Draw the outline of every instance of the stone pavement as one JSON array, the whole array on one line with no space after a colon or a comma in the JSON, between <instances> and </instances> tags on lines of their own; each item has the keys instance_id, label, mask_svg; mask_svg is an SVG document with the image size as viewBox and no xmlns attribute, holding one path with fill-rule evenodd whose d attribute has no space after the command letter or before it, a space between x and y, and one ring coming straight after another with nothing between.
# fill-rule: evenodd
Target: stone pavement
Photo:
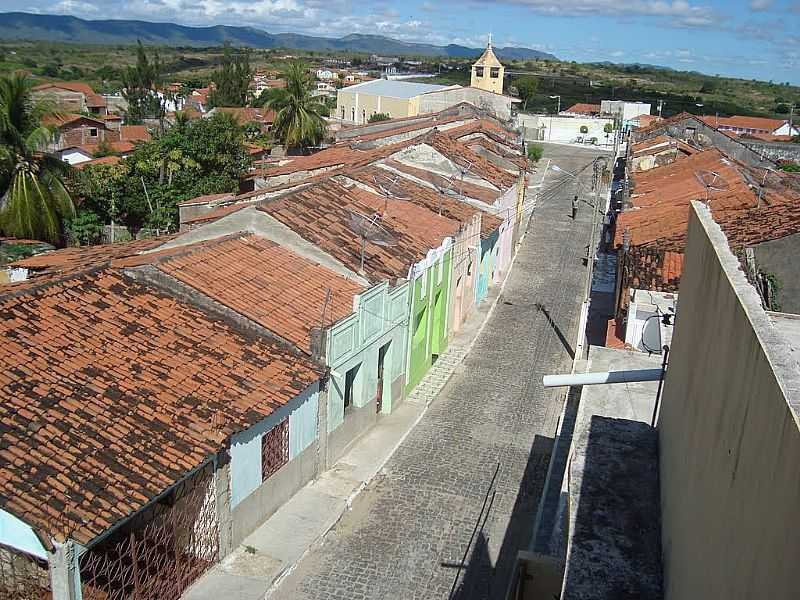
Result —
<instances>
[{"instance_id":1,"label":"stone pavement","mask_svg":"<svg viewBox=\"0 0 800 600\"><path fill-rule=\"evenodd\" d=\"M499 598L504 596L517 551L527 547L545 476L564 391L543 390L540 379L544 374L569 370L586 280L585 248L589 240L591 212L582 204L575 222L569 216L574 185L565 184L554 193L551 189L542 196L499 301L471 349L452 343L453 365L442 355L429 377L404 406L430 406L374 478L353 501L339 521L267 595L278 600L301 598L366 599ZM544 158L573 173L595 158L595 152L548 145ZM449 381L437 369L455 369ZM455 352L466 352L460 364ZM550 177L541 190L550 189Z\"/></svg>"}]
</instances>

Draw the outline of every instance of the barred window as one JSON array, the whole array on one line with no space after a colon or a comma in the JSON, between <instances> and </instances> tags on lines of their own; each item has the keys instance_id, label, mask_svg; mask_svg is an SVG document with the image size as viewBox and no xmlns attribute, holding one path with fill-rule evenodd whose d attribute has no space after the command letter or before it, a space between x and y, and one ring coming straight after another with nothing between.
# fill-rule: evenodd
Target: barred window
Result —
<instances>
[{"instance_id":1,"label":"barred window","mask_svg":"<svg viewBox=\"0 0 800 600\"><path fill-rule=\"evenodd\" d=\"M262 436L262 481L265 481L289 461L289 423L288 418L285 418L268 432Z\"/></svg>"}]
</instances>

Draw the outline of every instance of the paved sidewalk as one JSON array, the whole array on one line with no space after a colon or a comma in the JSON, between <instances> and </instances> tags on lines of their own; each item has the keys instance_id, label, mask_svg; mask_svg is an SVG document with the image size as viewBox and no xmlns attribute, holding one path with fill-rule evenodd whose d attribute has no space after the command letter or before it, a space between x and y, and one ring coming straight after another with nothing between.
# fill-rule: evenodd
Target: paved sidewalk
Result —
<instances>
[{"instance_id":1,"label":"paved sidewalk","mask_svg":"<svg viewBox=\"0 0 800 600\"><path fill-rule=\"evenodd\" d=\"M468 353L496 303L501 291L495 286L486 299L470 316L444 352L413 391L394 413L380 418L375 426L354 443L350 450L329 470L305 486L218 565L213 568L181 596L183 600L261 600L330 529L335 526L355 498L380 472L383 466L424 414L428 406L439 394Z\"/></svg>"}]
</instances>

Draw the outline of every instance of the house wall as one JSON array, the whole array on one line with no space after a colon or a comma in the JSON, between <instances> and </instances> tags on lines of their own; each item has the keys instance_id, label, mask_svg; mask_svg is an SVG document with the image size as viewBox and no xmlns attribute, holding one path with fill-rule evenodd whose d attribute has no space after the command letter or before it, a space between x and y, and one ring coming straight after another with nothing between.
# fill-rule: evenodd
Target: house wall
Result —
<instances>
[{"instance_id":1,"label":"house wall","mask_svg":"<svg viewBox=\"0 0 800 600\"><path fill-rule=\"evenodd\" d=\"M378 392L378 362L379 352L382 347L389 346L384 362L384 375L381 393L382 413L388 414L402 401L405 370L405 334L408 315L408 283L402 283L390 290L387 282L383 282L364 293L354 297L354 313L332 326L328 337L327 362L332 371L329 388L328 419L328 432L334 432L344 421L345 375L349 371L358 366L358 371L354 385L353 404L357 409L376 399Z\"/></svg>"},{"instance_id":2,"label":"house wall","mask_svg":"<svg viewBox=\"0 0 800 600\"><path fill-rule=\"evenodd\" d=\"M499 242L497 249L494 271L493 282L498 283L502 282L510 267L514 252L516 234L518 230L518 216L521 211L520 205L519 182L511 187L495 202L499 212L498 216L504 220L500 228Z\"/></svg>"},{"instance_id":3,"label":"house wall","mask_svg":"<svg viewBox=\"0 0 800 600\"><path fill-rule=\"evenodd\" d=\"M337 96L337 104L335 116L347 122L362 124L366 123L371 115L378 113L384 113L389 114L390 118L399 118L415 116L419 113L419 98L402 99L350 91L346 88L338 90ZM355 110L355 119L353 119L353 110Z\"/></svg>"},{"instance_id":4,"label":"house wall","mask_svg":"<svg viewBox=\"0 0 800 600\"><path fill-rule=\"evenodd\" d=\"M779 287L777 297L782 312L800 314L800 266L797 259L800 254L800 234L794 234L779 239L761 243L753 247L757 266L763 272L775 276Z\"/></svg>"},{"instance_id":5,"label":"house wall","mask_svg":"<svg viewBox=\"0 0 800 600\"><path fill-rule=\"evenodd\" d=\"M800 162L800 144L789 142L770 142L757 140L743 139L742 143L763 158L773 161L781 161Z\"/></svg>"},{"instance_id":6,"label":"house wall","mask_svg":"<svg viewBox=\"0 0 800 600\"><path fill-rule=\"evenodd\" d=\"M230 452L230 499L232 515L233 545L237 544L270 516L305 484L318 474L321 468L317 456L317 447L319 436L318 417L318 404L321 400L318 382L290 402L247 430L234 435L231 440ZM265 481L262 481L262 438L287 417L289 422L289 461Z\"/></svg>"},{"instance_id":7,"label":"house wall","mask_svg":"<svg viewBox=\"0 0 800 600\"><path fill-rule=\"evenodd\" d=\"M800 537L793 526L800 511L800 485L797 473L800 462L800 374L787 344L762 308L756 291L749 285L720 228L713 221L709 210L696 201L690 212L687 247L680 288L678 312L659 419L663 563L666 600L691 600L703 598L790 600L797 597L797 567L800 563Z\"/></svg>"},{"instance_id":8,"label":"house wall","mask_svg":"<svg viewBox=\"0 0 800 600\"><path fill-rule=\"evenodd\" d=\"M570 142L579 137L587 138L596 137L599 145L613 144L613 133L607 139L604 128L607 123L613 124L614 120L610 118L576 117L562 117L551 115L533 115L521 114L517 116L518 127L522 128L526 141L535 141ZM580 132L581 125L588 127L588 133L584 134Z\"/></svg>"},{"instance_id":9,"label":"house wall","mask_svg":"<svg viewBox=\"0 0 800 600\"><path fill-rule=\"evenodd\" d=\"M449 312L448 329L450 337L459 331L462 324L471 313L474 307L474 301L476 294L477 276L480 263L480 246L481 214L477 212L456 237L453 246L453 262L451 282L451 304Z\"/></svg>"},{"instance_id":10,"label":"house wall","mask_svg":"<svg viewBox=\"0 0 800 600\"><path fill-rule=\"evenodd\" d=\"M504 96L500 93L494 93L472 87L463 87L450 89L427 93L419 97L419 112L423 114L439 112L456 105L466 102L491 114L500 120L507 121L512 118L512 98Z\"/></svg>"},{"instance_id":11,"label":"house wall","mask_svg":"<svg viewBox=\"0 0 800 600\"><path fill-rule=\"evenodd\" d=\"M494 279L494 274L498 245L500 237L500 229L485 239L481 240L480 258L480 262L475 291L475 304L480 304L488 294L489 285Z\"/></svg>"},{"instance_id":12,"label":"house wall","mask_svg":"<svg viewBox=\"0 0 800 600\"><path fill-rule=\"evenodd\" d=\"M430 250L427 257L413 268L410 280L411 292L411 307L409 323L409 333L407 379L406 391L410 392L420 381L433 363L433 355L440 355L446 350L448 337L448 311L450 304L450 284L452 277L452 241L449 237L438 249Z\"/></svg>"}]
</instances>

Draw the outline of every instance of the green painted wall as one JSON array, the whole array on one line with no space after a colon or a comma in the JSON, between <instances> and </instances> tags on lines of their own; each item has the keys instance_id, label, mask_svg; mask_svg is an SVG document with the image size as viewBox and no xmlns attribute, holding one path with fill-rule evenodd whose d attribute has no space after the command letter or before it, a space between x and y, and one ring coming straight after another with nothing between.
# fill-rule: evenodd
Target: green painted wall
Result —
<instances>
[{"instance_id":1,"label":"green painted wall","mask_svg":"<svg viewBox=\"0 0 800 600\"><path fill-rule=\"evenodd\" d=\"M411 283L411 305L408 336L410 340L408 362L406 392L410 391L419 383L433 363L433 355L441 355L447 349L447 323L450 301L452 270L452 247L449 247L438 259L418 274Z\"/></svg>"}]
</instances>

